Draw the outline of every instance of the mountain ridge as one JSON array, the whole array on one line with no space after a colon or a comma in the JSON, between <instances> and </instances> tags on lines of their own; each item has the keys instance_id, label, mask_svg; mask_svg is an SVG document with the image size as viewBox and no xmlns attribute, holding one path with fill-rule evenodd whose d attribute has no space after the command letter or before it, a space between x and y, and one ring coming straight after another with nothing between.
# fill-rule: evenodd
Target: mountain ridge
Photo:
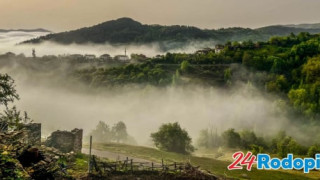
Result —
<instances>
[{"instance_id":1,"label":"mountain ridge","mask_svg":"<svg viewBox=\"0 0 320 180\"><path fill-rule=\"evenodd\" d=\"M293 33L297 34L301 32L308 32L313 34L320 33L320 28L302 28L301 26L295 25L295 27L290 27L290 25L273 25L254 29L238 27L216 29L202 29L193 26L177 25L169 25L171 26L152 24L154 25L143 24L130 18L126 17L104 22L96 25L75 30L52 34L29 40L22 42L23 43L29 43L34 44L47 41L51 41L62 44L70 44L74 43L79 44L91 43L100 44L106 43L117 44L122 44L131 43L136 44L171 41L174 42L186 42L192 40L211 40L220 43L224 43L228 41L245 41L249 40L256 41L264 41L273 36L284 36Z\"/></svg>"}]
</instances>

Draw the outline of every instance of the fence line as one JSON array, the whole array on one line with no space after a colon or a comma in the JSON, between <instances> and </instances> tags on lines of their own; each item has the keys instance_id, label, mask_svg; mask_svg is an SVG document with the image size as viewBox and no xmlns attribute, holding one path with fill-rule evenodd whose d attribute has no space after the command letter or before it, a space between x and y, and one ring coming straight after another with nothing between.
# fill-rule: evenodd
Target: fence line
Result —
<instances>
[{"instance_id":1,"label":"fence line","mask_svg":"<svg viewBox=\"0 0 320 180\"><path fill-rule=\"evenodd\" d=\"M93 155L91 160L93 168L98 172L101 173L106 173L127 172L132 172L130 173L139 172L147 172L145 171L154 172L180 172L185 169L189 167L186 166L191 166L184 163L181 163L175 162L168 164L164 164L163 158L160 164L152 162L134 162L133 159L129 159L128 156L125 160L119 161L115 161L111 162L101 161L97 162L96 158L97 157Z\"/></svg>"}]
</instances>

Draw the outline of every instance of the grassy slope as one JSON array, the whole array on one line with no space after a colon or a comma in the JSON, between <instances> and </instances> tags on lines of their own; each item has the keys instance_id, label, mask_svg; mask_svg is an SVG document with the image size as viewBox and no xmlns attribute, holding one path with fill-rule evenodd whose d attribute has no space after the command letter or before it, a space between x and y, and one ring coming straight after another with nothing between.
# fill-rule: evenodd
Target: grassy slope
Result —
<instances>
[{"instance_id":1,"label":"grassy slope","mask_svg":"<svg viewBox=\"0 0 320 180\"><path fill-rule=\"evenodd\" d=\"M227 166L231 163L227 161L216 160L211 158L204 157L200 157L189 155L183 155L175 153L166 152L151 148L139 146L134 146L121 144L109 143L107 144L94 144L93 148L100 150L108 150L108 151L121 153L136 157L142 158L150 160L157 162L160 162L163 157L164 162L172 162L174 161L179 162L183 162L190 161L194 165L199 166L203 169L209 170L211 172L222 177L231 177L239 179L320 179L320 174L318 171L314 171L309 174L305 174L300 171L262 171L254 169L250 172L243 170L228 171Z\"/></svg>"}]
</instances>

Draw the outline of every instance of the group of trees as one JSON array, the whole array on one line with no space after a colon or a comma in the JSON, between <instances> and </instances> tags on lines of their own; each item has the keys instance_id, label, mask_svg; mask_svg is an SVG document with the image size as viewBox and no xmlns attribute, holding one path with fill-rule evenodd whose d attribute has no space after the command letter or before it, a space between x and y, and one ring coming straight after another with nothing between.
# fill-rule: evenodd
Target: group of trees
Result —
<instances>
[{"instance_id":1,"label":"group of trees","mask_svg":"<svg viewBox=\"0 0 320 180\"><path fill-rule=\"evenodd\" d=\"M75 73L75 76L91 85L106 86L110 86L135 83L138 84L149 84L159 86L163 86L172 84L178 84L180 75L188 75L188 78L203 79L207 82L211 79L219 79L221 73L218 67L210 69L205 67L216 64L225 66L232 63L236 63L241 64L254 73L265 72L265 77L256 80L257 85L267 90L267 91L281 95L296 111L309 119L318 119L320 115L320 82L319 77L320 65L320 35L312 35L308 33L301 33L297 35L292 34L286 37L274 37L266 42L261 42L245 41L241 43L237 42L229 42L222 46L223 50L216 52L213 49L191 54L183 53L169 53L149 59L142 63L138 64L132 64L124 66L111 68L96 68L80 70ZM222 76L222 81L228 85L232 84L233 74L233 68L224 68ZM240 80L247 81L251 81L250 76L245 76Z\"/></svg>"},{"instance_id":2,"label":"group of trees","mask_svg":"<svg viewBox=\"0 0 320 180\"><path fill-rule=\"evenodd\" d=\"M249 79L253 76L245 76L240 78L243 82L251 81L261 88L273 93L277 94L285 100L294 108L296 113L302 115L311 120L319 119L320 115L320 82L319 77L320 65L320 35L312 35L308 33L301 33L297 35L291 34L286 37L274 37L266 42L255 42L251 41L237 42L229 42L222 46L222 50L217 52L213 49L190 54L184 53L169 53L151 58L140 64L132 64L124 66L112 68L96 68L80 70L75 73L76 77L91 85L106 86L112 86L126 84L149 84L157 86L162 86L174 84L185 84L180 82L180 76L187 75L190 80L193 76L196 82L201 79L207 84L218 84L216 83L208 83L209 80L223 81L222 85L231 85L233 79L239 80L233 77L233 69L230 64L235 63L242 65L254 73L266 73L260 80L256 75L255 80ZM209 69L210 65L217 68ZM221 77L221 68L224 71Z\"/></svg>"},{"instance_id":3,"label":"group of trees","mask_svg":"<svg viewBox=\"0 0 320 180\"><path fill-rule=\"evenodd\" d=\"M172 82L172 77L166 72L162 66L149 62L135 65L132 64L120 67L108 68L97 68L85 69L76 71L74 76L83 81L93 86L102 86L109 87L122 85L127 84L151 84L157 86L167 85Z\"/></svg>"},{"instance_id":4,"label":"group of trees","mask_svg":"<svg viewBox=\"0 0 320 180\"><path fill-rule=\"evenodd\" d=\"M225 131L220 135L213 133L207 129L200 132L200 136L198 142L198 146L204 148L213 148L222 146L230 148L236 148L241 149L248 150L254 153L254 154L266 152L272 154L276 154L281 157L286 157L288 153L292 153L296 155L300 155L314 157L315 154L320 152L320 146L316 144L308 147L300 144L293 138L289 136L287 136L285 132L281 131L273 137L266 139L262 137L258 137L253 131L244 130L239 132L235 131L236 130L232 128Z\"/></svg>"},{"instance_id":5,"label":"group of trees","mask_svg":"<svg viewBox=\"0 0 320 180\"><path fill-rule=\"evenodd\" d=\"M136 144L135 140L127 133L127 128L124 122L120 121L111 127L104 122L102 121L100 121L97 125L95 129L91 131L90 135L94 136L93 137L93 141L99 143L103 143L114 142L121 143Z\"/></svg>"}]
</instances>

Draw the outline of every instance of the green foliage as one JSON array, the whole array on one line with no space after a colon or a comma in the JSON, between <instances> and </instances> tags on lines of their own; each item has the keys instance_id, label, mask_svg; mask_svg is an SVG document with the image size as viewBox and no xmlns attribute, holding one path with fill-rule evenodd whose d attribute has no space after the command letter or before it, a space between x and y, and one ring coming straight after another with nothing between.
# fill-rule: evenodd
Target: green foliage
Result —
<instances>
[{"instance_id":1,"label":"green foliage","mask_svg":"<svg viewBox=\"0 0 320 180\"><path fill-rule=\"evenodd\" d=\"M221 134L225 145L228 147L233 148L242 148L248 150L255 150L255 152L257 152L261 150L265 150L263 149L268 147L265 141L262 137L257 137L255 133L253 131L245 130L244 130L239 133L237 132L233 129L229 129Z\"/></svg>"},{"instance_id":2,"label":"green foliage","mask_svg":"<svg viewBox=\"0 0 320 180\"><path fill-rule=\"evenodd\" d=\"M105 122L101 121L100 121L96 127L91 133L91 134L94 138L94 142L110 142L112 138L112 134L110 129L108 125Z\"/></svg>"},{"instance_id":3,"label":"green foliage","mask_svg":"<svg viewBox=\"0 0 320 180\"><path fill-rule=\"evenodd\" d=\"M12 157L11 154L8 153L8 151L3 151L1 148L0 151L0 177L4 178L5 179L28 179L29 177L29 175L20 167L16 165L19 164L19 161L15 158Z\"/></svg>"},{"instance_id":4,"label":"green foliage","mask_svg":"<svg viewBox=\"0 0 320 180\"><path fill-rule=\"evenodd\" d=\"M182 72L188 72L189 68L190 70L190 65L188 61L184 61L181 63L181 67L180 68Z\"/></svg>"},{"instance_id":5,"label":"green foliage","mask_svg":"<svg viewBox=\"0 0 320 180\"><path fill-rule=\"evenodd\" d=\"M315 158L315 155L320 153L320 146L318 145L313 145L309 147L307 155L310 157Z\"/></svg>"},{"instance_id":6,"label":"green foliage","mask_svg":"<svg viewBox=\"0 0 320 180\"><path fill-rule=\"evenodd\" d=\"M219 136L218 135L216 131L214 133L212 129L205 129L200 131L199 139L197 140L197 144L199 147L210 148L217 147L219 146L221 141Z\"/></svg>"},{"instance_id":7,"label":"green foliage","mask_svg":"<svg viewBox=\"0 0 320 180\"><path fill-rule=\"evenodd\" d=\"M241 138L239 133L235 132L235 129L228 129L227 131L223 132L222 137L224 144L225 145L228 147L233 148L240 147L241 145Z\"/></svg>"},{"instance_id":8,"label":"green foliage","mask_svg":"<svg viewBox=\"0 0 320 180\"><path fill-rule=\"evenodd\" d=\"M273 75L273 80L270 81L266 83L266 87L269 92L275 92L279 93L283 92L287 92L288 88L289 88L289 84L285 76L283 75L275 75L274 77Z\"/></svg>"},{"instance_id":9,"label":"green foliage","mask_svg":"<svg viewBox=\"0 0 320 180\"><path fill-rule=\"evenodd\" d=\"M5 74L0 74L0 108L4 109L3 113L0 113L0 131L4 131L8 130L8 127L12 129L12 130L21 129L22 127L22 123L27 123L31 122L31 120L28 116L26 112L24 112L22 116L21 113L14 105L12 108L8 108L8 103L13 102L19 99L19 96L15 90L14 81L9 75Z\"/></svg>"},{"instance_id":10,"label":"green foliage","mask_svg":"<svg viewBox=\"0 0 320 180\"><path fill-rule=\"evenodd\" d=\"M231 69L229 68L225 70L224 73L224 80L227 84L231 84L231 78L232 76Z\"/></svg>"},{"instance_id":11,"label":"green foliage","mask_svg":"<svg viewBox=\"0 0 320 180\"><path fill-rule=\"evenodd\" d=\"M9 75L5 74L0 74L0 105L4 105L6 106L9 102L13 102L15 100L19 99L19 95L17 93L15 89L14 82L14 81Z\"/></svg>"},{"instance_id":12,"label":"green foliage","mask_svg":"<svg viewBox=\"0 0 320 180\"><path fill-rule=\"evenodd\" d=\"M132 64L120 67L105 69L97 69L95 68L78 71L75 76L80 79L95 87L100 86L112 87L127 84L150 84L155 86L178 85L184 85L181 80L180 76L188 76L188 78L196 77L192 80L204 82L207 84L218 84L209 82L209 79L213 79L220 84L226 84L230 85L234 84L232 81L238 80L237 77L231 78L232 74L240 75L237 71L232 68L231 63L240 63L256 74L254 78L251 76L239 77L240 80L246 81L250 81L261 88L265 88L269 92L278 94L282 99L287 101L295 110L298 114L303 115L310 120L317 120L320 115L320 75L320 35L312 35L308 33L301 33L297 35L291 34L285 37L273 37L267 42L255 42L250 40L241 42L229 42L224 45L220 45L218 49L224 49L216 54L214 49L205 49L192 54L182 53L170 53L152 58L145 62L140 64ZM273 27L258 31L269 32L273 32ZM236 31L224 29L223 32ZM223 72L216 69L221 68ZM208 68L212 65L212 69Z\"/></svg>"},{"instance_id":13,"label":"green foliage","mask_svg":"<svg viewBox=\"0 0 320 180\"><path fill-rule=\"evenodd\" d=\"M176 122L177 123L172 123L164 124L159 128L158 132L152 133L151 136L155 146L162 150L171 152L184 153L189 153L194 151L194 147L191 145L191 141L192 141L188 134L186 130L182 129L178 123Z\"/></svg>"},{"instance_id":14,"label":"green foliage","mask_svg":"<svg viewBox=\"0 0 320 180\"><path fill-rule=\"evenodd\" d=\"M127 140L128 136L126 125L121 121L119 122L112 127L112 132L114 140L119 143L120 142L125 142Z\"/></svg>"},{"instance_id":15,"label":"green foliage","mask_svg":"<svg viewBox=\"0 0 320 180\"><path fill-rule=\"evenodd\" d=\"M241 146L246 149L248 149L253 145L258 144L258 139L254 132L252 131L245 130L240 132L240 136L242 141L241 142Z\"/></svg>"},{"instance_id":16,"label":"green foliage","mask_svg":"<svg viewBox=\"0 0 320 180\"><path fill-rule=\"evenodd\" d=\"M261 146L259 146L254 144L252 145L251 146L251 152L255 155L257 155L259 153L264 153L265 151L263 147Z\"/></svg>"},{"instance_id":17,"label":"green foliage","mask_svg":"<svg viewBox=\"0 0 320 180\"><path fill-rule=\"evenodd\" d=\"M163 69L160 65L155 65L154 63L146 62L146 63L134 65L132 64L120 67L108 68L102 68L96 69L96 68L80 70L75 73L74 76L83 81L95 87L103 86L110 87L122 85L127 84L149 84L157 86L161 86L165 85L170 84L171 80L170 74Z\"/></svg>"},{"instance_id":18,"label":"green foliage","mask_svg":"<svg viewBox=\"0 0 320 180\"><path fill-rule=\"evenodd\" d=\"M126 125L121 121L120 121L117 123L111 128L105 122L101 121L100 121L94 130L91 131L90 135L94 136L93 137L93 141L99 143L106 143L111 142L124 143L135 144L135 140L130 136L128 135Z\"/></svg>"},{"instance_id":19,"label":"green foliage","mask_svg":"<svg viewBox=\"0 0 320 180\"><path fill-rule=\"evenodd\" d=\"M308 59L307 63L302 66L302 69L301 73L302 75L300 84L298 88L292 88L288 94L291 103L293 104L294 108L306 115L312 117L317 114L320 110L320 57L316 57Z\"/></svg>"},{"instance_id":20,"label":"green foliage","mask_svg":"<svg viewBox=\"0 0 320 180\"><path fill-rule=\"evenodd\" d=\"M285 137L285 138L278 142L277 146L278 154L281 157L286 157L288 153L292 153L298 155L305 155L306 153L306 148L298 144L293 138L289 137Z\"/></svg>"}]
</instances>

